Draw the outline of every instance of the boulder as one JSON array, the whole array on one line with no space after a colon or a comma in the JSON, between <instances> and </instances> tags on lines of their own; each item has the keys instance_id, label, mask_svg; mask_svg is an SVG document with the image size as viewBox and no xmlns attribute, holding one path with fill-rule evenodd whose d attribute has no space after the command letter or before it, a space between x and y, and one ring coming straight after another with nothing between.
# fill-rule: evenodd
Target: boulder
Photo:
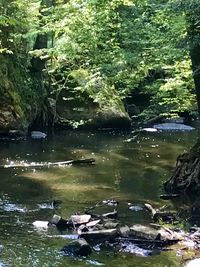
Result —
<instances>
[{"instance_id":1,"label":"boulder","mask_svg":"<svg viewBox=\"0 0 200 267\"><path fill-rule=\"evenodd\" d=\"M80 237L85 239L86 241L91 242L98 242L96 243L101 242L106 240L110 240L108 239L116 237L117 233L117 229L102 229L104 230L99 230L91 231L83 233L80 234Z\"/></svg>"},{"instance_id":2,"label":"boulder","mask_svg":"<svg viewBox=\"0 0 200 267\"><path fill-rule=\"evenodd\" d=\"M113 95L110 91L109 97L108 95L101 98L99 98L99 102L93 99L86 91L75 95L69 90L63 89L58 96L56 108L58 120L55 123L56 126L60 128L68 128L70 127L88 129L122 129L131 127L131 120L128 114L125 110L124 104L122 100L118 96L116 101L112 101L117 97L118 92L113 88Z\"/></svg>"},{"instance_id":3,"label":"boulder","mask_svg":"<svg viewBox=\"0 0 200 267\"><path fill-rule=\"evenodd\" d=\"M157 230L151 227L142 225L135 225L131 227L130 228L130 236L132 236L136 238L146 239L155 240L164 240L162 241L168 240L172 240L177 238L176 234L175 236L174 233L175 232L168 230L168 231L164 229Z\"/></svg>"},{"instance_id":4,"label":"boulder","mask_svg":"<svg viewBox=\"0 0 200 267\"><path fill-rule=\"evenodd\" d=\"M87 256L91 254L92 252L92 250L90 246L84 239L80 238L80 239L75 240L68 244L69 245L64 246L62 250L61 251L65 253L65 254L71 256L69 255L76 256Z\"/></svg>"},{"instance_id":5,"label":"boulder","mask_svg":"<svg viewBox=\"0 0 200 267\"><path fill-rule=\"evenodd\" d=\"M119 224L118 222L114 222L111 220L106 221L103 225L104 228L106 229L117 228Z\"/></svg>"},{"instance_id":6,"label":"boulder","mask_svg":"<svg viewBox=\"0 0 200 267\"><path fill-rule=\"evenodd\" d=\"M134 118L134 117L139 115L140 111L140 108L134 104L128 104L127 106L126 104L126 109L129 115Z\"/></svg>"},{"instance_id":7,"label":"boulder","mask_svg":"<svg viewBox=\"0 0 200 267\"><path fill-rule=\"evenodd\" d=\"M49 224L54 225L58 228L58 230L62 231L63 230L69 229L73 229L73 227L74 227L72 222L64 219L60 216L58 215L54 215L50 222L49 223Z\"/></svg>"},{"instance_id":8,"label":"boulder","mask_svg":"<svg viewBox=\"0 0 200 267\"><path fill-rule=\"evenodd\" d=\"M159 235L158 231L148 226L140 225L135 225L131 227L130 228L130 236L133 236L137 238L147 239L151 239L155 240L158 236Z\"/></svg>"},{"instance_id":9,"label":"boulder","mask_svg":"<svg viewBox=\"0 0 200 267\"><path fill-rule=\"evenodd\" d=\"M126 225L119 228L119 235L122 237L128 237L130 233L130 228Z\"/></svg>"},{"instance_id":10,"label":"boulder","mask_svg":"<svg viewBox=\"0 0 200 267\"><path fill-rule=\"evenodd\" d=\"M70 219L73 223L73 224L77 225L75 224L86 224L90 221L91 217L91 215L72 215Z\"/></svg>"}]
</instances>

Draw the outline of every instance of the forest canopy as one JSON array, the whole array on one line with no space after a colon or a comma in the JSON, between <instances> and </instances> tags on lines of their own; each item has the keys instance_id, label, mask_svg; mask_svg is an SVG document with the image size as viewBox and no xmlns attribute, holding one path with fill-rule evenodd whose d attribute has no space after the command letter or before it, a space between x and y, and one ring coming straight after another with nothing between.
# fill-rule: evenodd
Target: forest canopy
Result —
<instances>
[{"instance_id":1,"label":"forest canopy","mask_svg":"<svg viewBox=\"0 0 200 267\"><path fill-rule=\"evenodd\" d=\"M0 0L0 54L14 56L26 63L26 68L32 72L41 71L47 96L55 101L54 109L60 96L67 106L80 111L84 108L83 103L97 106L101 109L117 109L123 101L126 110L131 105L136 105L136 111L131 114L132 118L147 119L159 114L166 116L176 116L185 113L193 114L197 110L193 72L196 73L198 62L194 62L192 70L191 51L198 46L199 40L198 16L200 5L198 1L146 0L66 0L44 0L40 1L32 0L4 0ZM72 124L79 126L84 120L71 117Z\"/></svg>"}]
</instances>

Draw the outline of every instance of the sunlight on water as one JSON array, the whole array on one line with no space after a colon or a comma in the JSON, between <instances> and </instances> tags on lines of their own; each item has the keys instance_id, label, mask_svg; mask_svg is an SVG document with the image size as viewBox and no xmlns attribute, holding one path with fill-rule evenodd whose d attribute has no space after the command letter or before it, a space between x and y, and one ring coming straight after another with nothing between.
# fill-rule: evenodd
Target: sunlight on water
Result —
<instances>
[{"instance_id":1,"label":"sunlight on water","mask_svg":"<svg viewBox=\"0 0 200 267\"><path fill-rule=\"evenodd\" d=\"M77 259L61 255L60 250L71 238L75 238L73 234L58 232L54 227L41 232L33 226L33 221L49 221L55 213L66 218L76 212L83 212L85 208L103 199L117 199L120 203L118 210L121 215L121 220L128 224L149 222L151 218L143 208L143 203L149 202L159 206L167 203L159 199L162 188L162 182L169 177L176 161L176 157L194 144L197 133L195 131L190 133L145 133L133 137L132 133L124 134L65 132L42 141L34 140L8 143L4 141L0 143L1 176L0 183L0 202L1 224L0 232L1 236L0 245L3 245L0 266L41 267L69 267L99 266L103 265L111 267L129 267L138 266L143 267L150 266L163 267L180 266L181 259L172 252L165 252L147 257L151 251L140 249L132 244L126 244L117 255L113 250L94 251L91 257L84 259ZM95 158L96 165L73 166L69 165L64 167L58 166L50 167L50 163L85 158ZM61 204L56 208L51 204L54 199L62 200ZM45 164L44 169L40 164Z\"/></svg>"}]
</instances>

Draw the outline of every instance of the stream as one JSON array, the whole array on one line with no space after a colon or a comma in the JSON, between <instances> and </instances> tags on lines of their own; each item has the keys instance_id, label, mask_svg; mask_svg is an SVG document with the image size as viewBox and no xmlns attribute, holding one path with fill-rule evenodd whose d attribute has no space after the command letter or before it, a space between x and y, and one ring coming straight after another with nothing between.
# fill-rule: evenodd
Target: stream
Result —
<instances>
[{"instance_id":1,"label":"stream","mask_svg":"<svg viewBox=\"0 0 200 267\"><path fill-rule=\"evenodd\" d=\"M118 209L120 220L129 225L139 223L143 224L151 222L151 216L141 207L147 202L155 206L165 206L166 202L158 197L162 192L162 182L170 177L178 155L183 153L195 143L198 135L198 130L190 132L141 133L134 137L131 133L64 131L48 137L46 140L0 141L0 161L1 165L19 161L34 162L53 162L84 158L95 158L97 164L93 165L41 168L36 168L27 167L16 169L9 168L0 170L0 217L1 221L0 234L0 267L10 266L19 267L82 267L87 266L130 267L136 266L141 267L151 266L162 267L180 266L181 256L176 255L176 251L165 251L149 255L136 246L130 251L124 251L118 252L108 249L99 252L97 247L89 258L76 258L63 256L60 251L65 244L69 241L65 233L61 233L52 227L48 231L35 229L32 223L36 220L50 220L55 213L65 218L78 211L83 213L85 207L91 206L102 199L117 199L120 204ZM61 205L55 210L52 205L52 200L62 200Z\"/></svg>"}]
</instances>

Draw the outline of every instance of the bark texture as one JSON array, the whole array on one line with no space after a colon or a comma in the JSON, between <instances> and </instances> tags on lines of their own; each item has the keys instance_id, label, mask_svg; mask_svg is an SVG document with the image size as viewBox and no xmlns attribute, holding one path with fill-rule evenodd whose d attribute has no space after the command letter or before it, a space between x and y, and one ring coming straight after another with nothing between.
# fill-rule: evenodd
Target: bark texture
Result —
<instances>
[{"instance_id":1,"label":"bark texture","mask_svg":"<svg viewBox=\"0 0 200 267\"><path fill-rule=\"evenodd\" d=\"M198 141L190 151L179 156L178 156L175 170L174 170L173 174L169 180L164 183L165 190L168 192L177 192L192 193L197 191L200 190L200 140L198 140Z\"/></svg>"}]
</instances>

